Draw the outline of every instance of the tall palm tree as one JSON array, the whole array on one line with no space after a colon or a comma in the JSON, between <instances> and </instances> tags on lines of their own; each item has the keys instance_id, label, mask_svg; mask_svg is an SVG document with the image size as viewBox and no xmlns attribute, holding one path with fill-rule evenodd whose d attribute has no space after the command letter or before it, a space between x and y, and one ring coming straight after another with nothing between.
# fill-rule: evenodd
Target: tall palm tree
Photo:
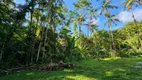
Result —
<instances>
[{"instance_id":1,"label":"tall palm tree","mask_svg":"<svg viewBox=\"0 0 142 80\"><path fill-rule=\"evenodd\" d=\"M76 13L77 11L77 16L75 16L75 20L78 24L79 28L78 26L79 30L79 35L81 35L81 26L82 24L85 20L88 14L89 13L85 11L89 8L89 7L91 4L91 2L87 0L78 0L76 1L78 2L74 3L74 7L77 9ZM85 12L86 12L86 13L85 14Z\"/></svg>"},{"instance_id":2,"label":"tall palm tree","mask_svg":"<svg viewBox=\"0 0 142 80\"><path fill-rule=\"evenodd\" d=\"M101 8L99 14L102 14L104 11L104 15L106 18L106 22L104 23L108 25L108 26L111 39L111 42L113 50L115 50L116 51L114 39L113 32L112 34L111 28L113 23L116 24L116 22L121 22L114 16L116 15L111 15L110 11L107 9L112 9L116 8L117 10L118 6L111 4L110 4L112 0L102 0L102 4L100 8Z\"/></svg>"},{"instance_id":3,"label":"tall palm tree","mask_svg":"<svg viewBox=\"0 0 142 80\"><path fill-rule=\"evenodd\" d=\"M42 52L42 56L43 60L43 62L46 57L48 54L48 61L49 59L52 63L52 57L54 54L56 50L55 45L56 47L56 40L50 40L52 41L48 40L52 37L54 39L56 39L57 36L55 35L56 31L57 25L61 23L64 18L64 15L61 13L65 12L63 11L64 9L63 4L63 0L48 0L50 1L44 0L40 0L36 3L38 3L40 11L43 15L42 17L41 15L41 19L42 23L40 23L45 25L42 27L41 40L42 40L39 45L38 50L38 52L36 58L36 62L38 62L39 58L40 52ZM49 49L47 53L47 50L46 50L48 46ZM50 42L51 44L48 43ZM51 34L48 34L49 33ZM53 36L50 36L51 35Z\"/></svg>"},{"instance_id":4,"label":"tall palm tree","mask_svg":"<svg viewBox=\"0 0 142 80\"><path fill-rule=\"evenodd\" d=\"M99 0L102 1L101 6L97 9L95 10L99 10L99 15L103 13L103 11L105 16L108 15L109 15L109 13L108 9L112 9L116 8L117 10L118 6L111 4L110 4L112 0Z\"/></svg>"},{"instance_id":5,"label":"tall palm tree","mask_svg":"<svg viewBox=\"0 0 142 80\"><path fill-rule=\"evenodd\" d=\"M94 31L95 29L96 31L98 27L99 26L95 24L94 21L94 20L89 21L87 24L83 24L86 25L86 26L88 30L88 36L90 36ZM91 30L91 34L90 33Z\"/></svg>"},{"instance_id":6,"label":"tall palm tree","mask_svg":"<svg viewBox=\"0 0 142 80\"><path fill-rule=\"evenodd\" d=\"M89 37L89 32L90 30L92 35L93 32L95 28L96 30L97 26L94 22L97 20L96 16L98 16L97 11L96 13L95 7L91 7L88 12L87 14L88 14L90 18L90 22L89 20L87 24L84 25L87 25L88 31L88 35Z\"/></svg>"},{"instance_id":7,"label":"tall palm tree","mask_svg":"<svg viewBox=\"0 0 142 80\"><path fill-rule=\"evenodd\" d=\"M120 22L119 19L117 19L115 15L110 15L110 14L106 17L107 19L105 23L106 24L108 24L109 31L111 39L113 51L114 49L116 52L115 42L114 41L114 37L112 31L111 32L112 24L118 25L116 23L116 22Z\"/></svg>"},{"instance_id":8,"label":"tall palm tree","mask_svg":"<svg viewBox=\"0 0 142 80\"><path fill-rule=\"evenodd\" d=\"M124 9L127 8L129 10L131 10L134 5L137 6L142 5L142 0L126 0L122 3L125 4ZM134 21L135 25L139 31L139 27L137 24L137 20L136 22L135 16L132 11L132 17ZM140 33L138 31L138 37L139 35L138 41L141 42L140 35ZM138 46L142 48L142 44L138 44L140 45Z\"/></svg>"}]
</instances>

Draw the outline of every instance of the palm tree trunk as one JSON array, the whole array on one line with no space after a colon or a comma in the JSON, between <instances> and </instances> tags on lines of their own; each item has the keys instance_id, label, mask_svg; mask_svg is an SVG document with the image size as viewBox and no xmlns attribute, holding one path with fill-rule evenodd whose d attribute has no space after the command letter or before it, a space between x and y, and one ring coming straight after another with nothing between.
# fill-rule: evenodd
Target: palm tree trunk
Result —
<instances>
[{"instance_id":1,"label":"palm tree trunk","mask_svg":"<svg viewBox=\"0 0 142 80\"><path fill-rule=\"evenodd\" d=\"M40 42L38 48L38 50L36 58L36 62L38 62L39 59L39 55L41 50L42 42L43 34L43 30L41 30L42 34L41 32ZM40 22L41 18L42 17L38 17L37 20L37 28L39 24L40 26L41 24L41 20ZM41 6L40 3L38 8L41 9ZM40 10L39 13L41 13Z\"/></svg>"},{"instance_id":2,"label":"palm tree trunk","mask_svg":"<svg viewBox=\"0 0 142 80\"><path fill-rule=\"evenodd\" d=\"M79 25L79 37L81 34L81 25Z\"/></svg>"},{"instance_id":3,"label":"palm tree trunk","mask_svg":"<svg viewBox=\"0 0 142 80\"><path fill-rule=\"evenodd\" d=\"M138 33L138 42L141 44L137 45L140 47L138 48L142 48L141 37L140 39L140 34L139 29L140 31L139 25L138 27L137 22L133 13L132 11L132 17L134 20L134 22L136 26Z\"/></svg>"},{"instance_id":4,"label":"palm tree trunk","mask_svg":"<svg viewBox=\"0 0 142 80\"><path fill-rule=\"evenodd\" d=\"M38 62L39 56L41 49L42 42L41 41L38 48L37 59L36 57L36 62Z\"/></svg>"},{"instance_id":5,"label":"palm tree trunk","mask_svg":"<svg viewBox=\"0 0 142 80\"><path fill-rule=\"evenodd\" d=\"M30 40L30 42L32 45L30 47L31 52L30 50L29 53L30 51L31 63L33 63L33 55L34 51L33 53L34 49L34 35L30 35L31 39L32 38L32 43ZM33 18L33 13L34 7L32 7L32 9L30 19L30 26L29 30L31 31L32 30ZM31 36L32 36L33 37L31 37Z\"/></svg>"},{"instance_id":6,"label":"palm tree trunk","mask_svg":"<svg viewBox=\"0 0 142 80\"><path fill-rule=\"evenodd\" d=\"M36 62L38 62L39 58L39 54L40 54L43 42L42 43L44 36L43 38L44 34L44 29L40 31L43 32L41 34L40 43L39 44L38 51L36 59Z\"/></svg>"},{"instance_id":7,"label":"palm tree trunk","mask_svg":"<svg viewBox=\"0 0 142 80\"><path fill-rule=\"evenodd\" d=\"M43 46L44 44L43 49L43 53L42 57L44 60L45 56L45 52L46 52L45 48L47 44L47 34L48 28L46 26L45 31L45 37L44 42Z\"/></svg>"},{"instance_id":8,"label":"palm tree trunk","mask_svg":"<svg viewBox=\"0 0 142 80\"><path fill-rule=\"evenodd\" d=\"M88 33L88 36L90 36L89 32L89 28L87 29Z\"/></svg>"},{"instance_id":9,"label":"palm tree trunk","mask_svg":"<svg viewBox=\"0 0 142 80\"><path fill-rule=\"evenodd\" d=\"M114 43L114 38L113 34L111 30L111 27L109 27L109 31L111 39L112 47L113 50L116 51L115 42Z\"/></svg>"}]
</instances>

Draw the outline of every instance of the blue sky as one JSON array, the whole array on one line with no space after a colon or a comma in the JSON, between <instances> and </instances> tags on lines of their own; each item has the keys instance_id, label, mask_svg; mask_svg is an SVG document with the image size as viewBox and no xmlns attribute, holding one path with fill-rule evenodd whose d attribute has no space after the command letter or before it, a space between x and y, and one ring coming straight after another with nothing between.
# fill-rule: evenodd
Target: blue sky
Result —
<instances>
[{"instance_id":1,"label":"blue sky","mask_svg":"<svg viewBox=\"0 0 142 80\"><path fill-rule=\"evenodd\" d=\"M117 17L120 21L121 20L122 21L116 24L118 25L114 25L113 24L112 29L117 29L121 27L123 27L123 25L127 23L128 22L134 21L133 20L131 11L132 12L133 12L135 16L136 20L140 21L141 19L142 21L142 6L136 7L138 8L134 7L133 8L133 9L129 11L128 10L124 11L122 10L124 5L120 5L118 9L115 9L111 10L112 14L118 14ZM97 22L96 23L99 27L99 29L108 29L107 25L104 25L105 19L106 18L102 15L103 16L99 16ZM76 2L76 0L64 0L64 1L66 4L67 8L71 10L75 8L73 6L72 3L75 2ZM111 4L114 4L118 5L125 0L112 0ZM83 30L83 32L85 32L86 34L87 31L85 26L82 26ZM95 4L95 0L93 0L93 3L95 6L96 2ZM100 6L98 5L96 5L96 6Z\"/></svg>"},{"instance_id":2,"label":"blue sky","mask_svg":"<svg viewBox=\"0 0 142 80\"><path fill-rule=\"evenodd\" d=\"M136 7L138 8L134 7L132 10L128 11L129 10L122 11L123 5L122 5L117 9L115 9L111 10L112 14L114 14L118 13L117 18L121 20L122 22L116 24L118 25L114 25L113 24L112 29L116 29L121 27L128 22L134 21L133 20L131 12L133 12L135 16L136 20L140 21L141 19L142 21L142 14L141 16L142 12L142 6ZM100 17L99 15L97 22L96 23L99 27L99 29L108 29L106 24L106 26L104 26L105 18L102 14ZM66 5L69 10L73 10L74 9L73 4L73 2L76 2L78 0L64 0L64 1ZM110 4L118 4L123 1L125 0L112 0L112 3ZM24 0L16 0L14 1L18 4L24 4ZM86 26L82 26L82 28L83 32L87 33L87 31ZM94 0L93 1L92 5L93 4L94 5L96 4ZM100 6L98 5L96 5L96 6Z\"/></svg>"}]
</instances>

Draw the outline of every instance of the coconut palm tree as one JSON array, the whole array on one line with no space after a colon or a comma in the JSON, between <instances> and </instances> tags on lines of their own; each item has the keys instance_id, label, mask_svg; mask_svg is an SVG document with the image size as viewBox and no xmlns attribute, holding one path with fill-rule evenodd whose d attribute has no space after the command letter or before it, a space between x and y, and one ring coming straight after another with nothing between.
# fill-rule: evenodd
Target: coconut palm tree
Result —
<instances>
[{"instance_id":1,"label":"coconut palm tree","mask_svg":"<svg viewBox=\"0 0 142 80\"><path fill-rule=\"evenodd\" d=\"M133 5L138 6L138 5L142 5L142 0L124 0L126 1L122 2L122 4L126 4L125 5L123 10L126 8L130 10L131 8L132 10Z\"/></svg>"},{"instance_id":2,"label":"coconut palm tree","mask_svg":"<svg viewBox=\"0 0 142 80\"><path fill-rule=\"evenodd\" d=\"M87 0L78 0L75 4L74 2L74 6L77 10L76 13L77 11L77 16L76 14L75 19L73 20L77 22L79 27L78 26L79 30L79 35L81 35L81 26L83 22L84 22L87 17L88 13L88 12L91 10L87 11L89 7L91 4L92 3Z\"/></svg>"},{"instance_id":3,"label":"coconut palm tree","mask_svg":"<svg viewBox=\"0 0 142 80\"><path fill-rule=\"evenodd\" d=\"M111 32L112 24L118 25L116 23L116 22L120 22L120 20L115 17L117 16L114 15L110 15L109 13L109 15L105 17L107 18L105 24L109 25L108 26L111 39L113 51L114 49L116 51L115 45L114 38L112 31Z\"/></svg>"},{"instance_id":4,"label":"coconut palm tree","mask_svg":"<svg viewBox=\"0 0 142 80\"><path fill-rule=\"evenodd\" d=\"M114 16L116 15L111 15L110 11L107 9L112 9L116 8L117 10L118 7L116 5L110 4L112 0L101 0L102 2L101 3L102 5L97 9L101 9L99 11L100 16L103 12L105 17L106 17L106 22L104 23L108 25L108 26L111 39L111 42L113 50L117 51L116 50L114 40L113 34L111 30L112 25L113 23L116 24L116 22L121 22Z\"/></svg>"},{"instance_id":5,"label":"coconut palm tree","mask_svg":"<svg viewBox=\"0 0 142 80\"><path fill-rule=\"evenodd\" d=\"M125 4L123 11L126 7L128 10L131 10L135 4L135 6L137 6L142 5L142 0L126 0L122 3ZM135 25L137 28L138 30L139 28L139 26L137 24L137 20L136 22L135 16L132 11L132 17L134 21ZM141 42L140 35L139 31L138 33L139 37L138 41ZM138 44L140 45L138 46L142 48L142 44Z\"/></svg>"},{"instance_id":6,"label":"coconut palm tree","mask_svg":"<svg viewBox=\"0 0 142 80\"><path fill-rule=\"evenodd\" d=\"M112 0L99 0L102 1L101 4L101 5L97 10L96 8L97 12L99 10L98 14L100 15L104 12L105 17L107 14L108 16L110 12L107 10L111 8L112 9L116 8L117 10L118 6L110 4Z\"/></svg>"}]
</instances>

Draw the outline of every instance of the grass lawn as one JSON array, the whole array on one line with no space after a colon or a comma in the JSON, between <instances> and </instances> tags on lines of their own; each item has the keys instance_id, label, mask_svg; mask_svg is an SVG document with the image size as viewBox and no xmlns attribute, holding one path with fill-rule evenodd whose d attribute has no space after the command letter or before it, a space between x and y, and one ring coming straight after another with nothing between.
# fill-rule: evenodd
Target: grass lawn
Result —
<instances>
[{"instance_id":1,"label":"grass lawn","mask_svg":"<svg viewBox=\"0 0 142 80\"><path fill-rule=\"evenodd\" d=\"M76 68L72 69L66 69L62 71L52 71L47 73L47 71L25 71L8 75L6 76L0 77L0 80L142 80L142 69L141 67L135 68L138 66L142 66L142 64L137 64L137 62L142 62L142 57L135 57L131 58L116 58L114 59L106 58L102 60L96 60L92 59L88 60L84 60L74 63L77 65Z\"/></svg>"}]
</instances>

